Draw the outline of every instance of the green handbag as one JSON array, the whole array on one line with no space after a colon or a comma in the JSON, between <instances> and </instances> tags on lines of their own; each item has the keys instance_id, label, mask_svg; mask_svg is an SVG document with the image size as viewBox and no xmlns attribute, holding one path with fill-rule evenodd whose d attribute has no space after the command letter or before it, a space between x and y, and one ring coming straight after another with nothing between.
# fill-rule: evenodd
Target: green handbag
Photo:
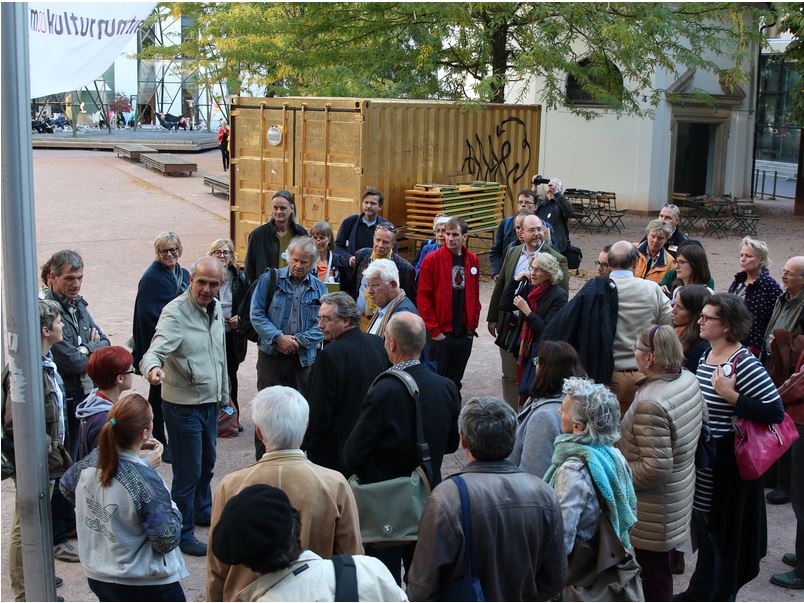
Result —
<instances>
[{"instance_id":1,"label":"green handbag","mask_svg":"<svg viewBox=\"0 0 804 603\"><path fill-rule=\"evenodd\" d=\"M417 449L420 463L410 475L364 485L355 474L348 479L356 501L360 523L362 543L369 544L393 546L417 541L419 520L431 489L429 476L432 472L428 443L424 440L423 424L418 397L418 387L411 375L403 371L388 370L379 375L375 381L387 375L401 380L413 399L416 409L417 435Z\"/></svg>"}]
</instances>

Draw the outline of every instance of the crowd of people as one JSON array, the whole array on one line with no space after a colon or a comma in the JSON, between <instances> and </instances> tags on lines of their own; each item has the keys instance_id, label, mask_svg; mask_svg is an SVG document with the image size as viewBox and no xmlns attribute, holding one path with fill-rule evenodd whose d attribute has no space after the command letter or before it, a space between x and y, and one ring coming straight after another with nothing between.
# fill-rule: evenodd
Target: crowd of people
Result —
<instances>
[{"instance_id":1,"label":"crowd of people","mask_svg":"<svg viewBox=\"0 0 804 603\"><path fill-rule=\"evenodd\" d=\"M337 233L324 221L307 230L295 221L295 198L288 190L273 194L270 221L252 231L241 271L232 240L218 239L188 269L180 266L183 248L178 233L165 231L154 239L154 260L139 280L128 348L111 344L81 296L84 261L74 250L57 251L43 266L39 307L48 461L51 480L55 557L81 565L98 600L184 600L185 555L207 557L207 600L424 600L498 600L612 600L615 591L631 600L734 600L740 588L755 577L768 548L763 486L774 480L769 503L792 501L797 520L796 552L773 551L794 568L771 578L779 586L804 589L804 442L798 440L763 479L741 479L735 455L735 419L774 426L789 413L804 436L801 386L804 350L804 256L787 259L779 283L770 275L768 245L747 236L740 244L740 268L727 292L716 293L704 247L681 232L678 208L669 204L647 225L642 242L616 241L599 252L595 275L570 300L568 204L556 179L518 194L518 211L499 225L491 257L493 291L485 319L501 359L500 397L461 397L462 382L480 322L480 261L467 245L469 227L463 219L440 214L433 222L433 235L411 263L397 252L395 226L382 217L383 193L371 187L364 192L360 213L344 219ZM359 486L410 480L418 471L431 491L420 511L417 539L367 538ZM250 339L257 342L257 395L251 402L256 462L225 476L212 493L219 424L232 419L242 433L237 375ZM17 510L10 538L9 570L15 600L26 600ZM684 553L699 553L688 588L674 596L672 574L683 570ZM457 474L442 476L443 458L461 448L469 461ZM149 382L148 399L131 392L136 373ZM162 462L173 465L169 488L155 470ZM13 419L4 402L4 428L13 437ZM209 526L209 542L198 539L195 526ZM407 503L388 500L389 513ZM78 549L68 541L71 530L77 533Z\"/></svg>"}]
</instances>

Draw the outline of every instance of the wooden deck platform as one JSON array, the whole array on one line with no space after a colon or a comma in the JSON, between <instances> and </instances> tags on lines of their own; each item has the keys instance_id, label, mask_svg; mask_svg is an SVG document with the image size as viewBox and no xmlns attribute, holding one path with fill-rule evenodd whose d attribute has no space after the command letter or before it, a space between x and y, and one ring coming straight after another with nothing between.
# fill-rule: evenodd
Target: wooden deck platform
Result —
<instances>
[{"instance_id":1,"label":"wooden deck platform","mask_svg":"<svg viewBox=\"0 0 804 603\"><path fill-rule=\"evenodd\" d=\"M58 132L53 134L32 134L32 148L37 149L75 149L113 151L115 147L126 144L148 146L156 152L171 153L194 153L219 148L216 133L200 132L188 136L183 133L174 133L154 131L147 131L142 133L136 132L114 133L110 135L106 133L79 133L77 137L73 137L71 133Z\"/></svg>"},{"instance_id":2,"label":"wooden deck platform","mask_svg":"<svg viewBox=\"0 0 804 603\"><path fill-rule=\"evenodd\" d=\"M192 175L193 171L197 171L197 164L186 160L179 156L168 153L144 153L140 155L140 161L147 167L153 169L167 175L184 174Z\"/></svg>"}]
</instances>

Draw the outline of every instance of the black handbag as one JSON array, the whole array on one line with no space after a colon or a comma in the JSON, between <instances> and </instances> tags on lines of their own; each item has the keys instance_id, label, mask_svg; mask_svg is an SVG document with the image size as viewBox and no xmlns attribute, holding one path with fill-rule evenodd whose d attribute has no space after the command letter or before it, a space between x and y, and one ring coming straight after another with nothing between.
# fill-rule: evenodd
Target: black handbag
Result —
<instances>
[{"instance_id":1,"label":"black handbag","mask_svg":"<svg viewBox=\"0 0 804 603\"><path fill-rule=\"evenodd\" d=\"M457 486L461 502L462 524L464 539L464 575L460 578L447 583L440 594L439 600L446 601L473 601L482 602L486 601L482 585L475 572L474 564L473 543L471 520L471 505L468 490L464 480L460 475L450 477Z\"/></svg>"},{"instance_id":2,"label":"black handbag","mask_svg":"<svg viewBox=\"0 0 804 603\"><path fill-rule=\"evenodd\" d=\"M357 475L352 475L348 480L356 501L359 516L362 542L385 546L394 546L418 541L418 524L426 501L431 491L431 477L433 473L430 456L429 446L424 437L423 423L419 401L419 392L417 383L408 372L390 369L378 375L373 384L385 376L397 378L404 384L415 405L416 414L417 450L419 463L411 475L363 485Z\"/></svg>"}]
</instances>

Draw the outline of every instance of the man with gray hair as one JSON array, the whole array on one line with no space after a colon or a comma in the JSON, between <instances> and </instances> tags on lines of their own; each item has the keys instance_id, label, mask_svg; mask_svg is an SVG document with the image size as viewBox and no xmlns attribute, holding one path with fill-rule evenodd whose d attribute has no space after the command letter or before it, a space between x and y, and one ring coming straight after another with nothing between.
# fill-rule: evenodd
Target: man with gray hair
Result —
<instances>
[{"instance_id":1,"label":"man with gray hair","mask_svg":"<svg viewBox=\"0 0 804 603\"><path fill-rule=\"evenodd\" d=\"M454 452L458 445L457 419L460 408L460 397L456 386L450 379L438 375L422 365L419 359L427 338L425 324L420 316L407 312L399 312L392 317L387 325L384 345L393 367L376 378L366 395L356 424L345 444L344 456L347 467L359 477L362 483L372 483L410 475L422 461L417 450L417 426L414 402L406 386L389 372L405 372L414 380L419 390L418 403L421 413L424 438L429 447L432 475L428 476L432 487L441 481L441 465L444 454ZM401 561L409 569L414 545L379 547L367 545L367 553L383 560L399 584L401 577Z\"/></svg>"},{"instance_id":2,"label":"man with gray hair","mask_svg":"<svg viewBox=\"0 0 804 603\"><path fill-rule=\"evenodd\" d=\"M325 558L341 554L363 554L357 509L353 494L345 478L338 472L316 465L308 459L300 448L308 421L309 406L304 397L296 390L282 386L272 386L258 392L252 403L252 415L258 436L263 443L266 452L257 462L223 478L214 498L209 538L210 542L227 501L248 487L257 484L267 484L281 489L286 493L291 505L301 513L301 546ZM239 592L260 577L244 565L228 565L218 560L210 547L207 566L206 601L235 601Z\"/></svg>"},{"instance_id":3,"label":"man with gray hair","mask_svg":"<svg viewBox=\"0 0 804 603\"><path fill-rule=\"evenodd\" d=\"M140 362L140 369L151 385L161 385L162 404L165 423L173 450L173 474L171 497L181 511L183 520L180 548L186 555L199 556L206 555L206 543L197 540L194 533L194 525L209 525L211 510L211 483L216 457L217 424L219 408L229 404L228 376L226 371L225 330L222 307L216 298L223 278L222 265L214 256L204 256L191 265L190 288L163 307L150 346Z\"/></svg>"},{"instance_id":4,"label":"man with gray hair","mask_svg":"<svg viewBox=\"0 0 804 603\"><path fill-rule=\"evenodd\" d=\"M273 273L269 271L261 275L254 289L250 313L251 322L258 336L257 385L258 390L275 385L283 385L295 388L299 392L305 391L310 373L323 338L321 330L318 325L318 313L321 297L327 293L326 286L311 271L317 257L317 249L312 239L305 236L295 238L287 245L288 265ZM255 438L256 458L260 458L264 452L261 442Z\"/></svg>"},{"instance_id":5,"label":"man with gray hair","mask_svg":"<svg viewBox=\"0 0 804 603\"><path fill-rule=\"evenodd\" d=\"M361 332L359 328L359 311L353 298L345 292L337 292L322 296L319 310L318 325L328 343L317 356L306 393L310 406L310 420L303 446L310 460L318 464L338 471L349 477L343 458L344 445L357 420L364 397L375 377L390 366L381 337Z\"/></svg>"},{"instance_id":6,"label":"man with gray hair","mask_svg":"<svg viewBox=\"0 0 804 603\"><path fill-rule=\"evenodd\" d=\"M388 321L394 313L405 311L419 314L415 304L399 285L399 272L395 263L387 259L379 259L369 264L364 273L364 278L366 285L366 292L378 308L368 325L367 332L382 337Z\"/></svg>"},{"instance_id":7,"label":"man with gray hair","mask_svg":"<svg viewBox=\"0 0 804 603\"><path fill-rule=\"evenodd\" d=\"M462 507L460 490L465 488L472 510L472 555L477 576L487 601L513 601L548 600L562 591L567 571L561 508L554 492L541 478L524 473L507 460L514 446L517 424L516 414L504 400L488 397L469 399L462 409L458 421L461 447L465 450L469 463L464 469L435 488L424 507L419 526L419 539L408 577L407 594L414 601L445 600L448 583L465 572L466 539L462 527Z\"/></svg>"},{"instance_id":8,"label":"man with gray hair","mask_svg":"<svg viewBox=\"0 0 804 603\"><path fill-rule=\"evenodd\" d=\"M667 251L675 258L678 252L678 248L681 242L690 239L680 228L681 218L680 208L676 205L671 203L666 203L659 212L658 219L662 220L668 224L672 231L664 246Z\"/></svg>"}]
</instances>

